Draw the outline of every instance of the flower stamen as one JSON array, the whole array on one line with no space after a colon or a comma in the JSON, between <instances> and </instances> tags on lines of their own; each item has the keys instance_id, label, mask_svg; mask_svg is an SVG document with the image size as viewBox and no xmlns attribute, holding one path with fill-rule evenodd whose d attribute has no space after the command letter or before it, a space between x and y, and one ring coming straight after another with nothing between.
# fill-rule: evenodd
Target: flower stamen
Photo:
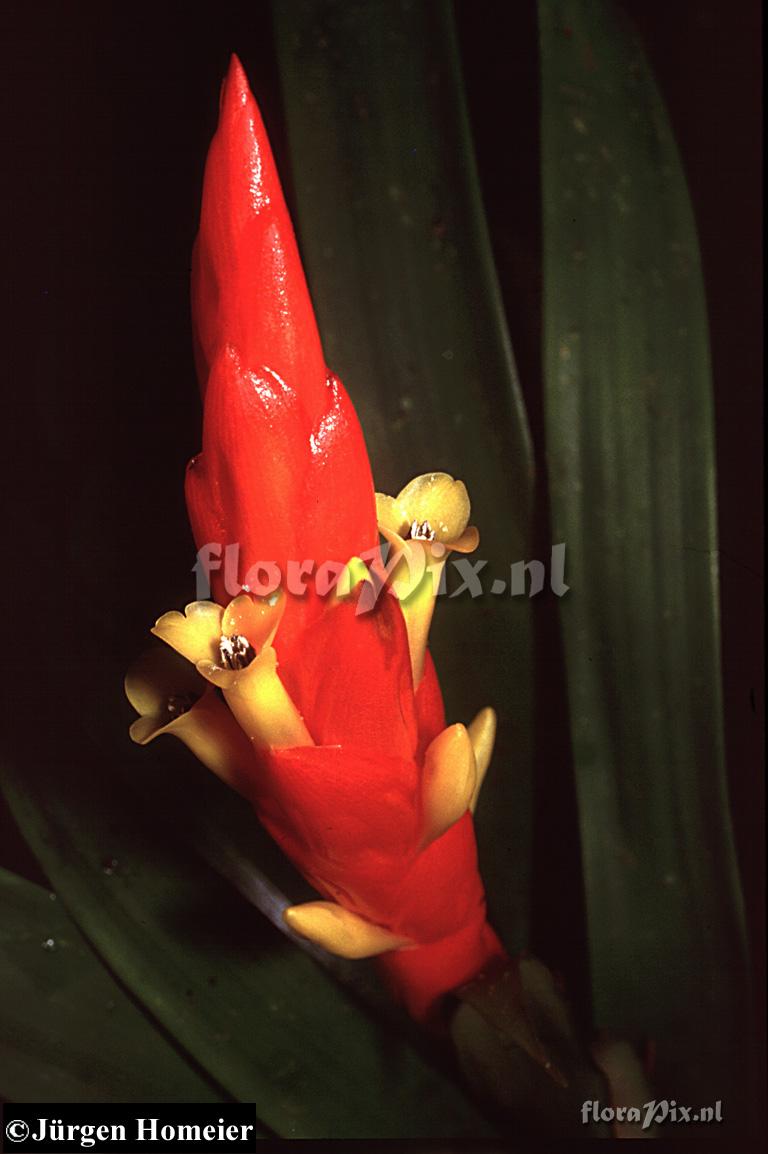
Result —
<instances>
[{"instance_id":1,"label":"flower stamen","mask_svg":"<svg viewBox=\"0 0 768 1154\"><path fill-rule=\"evenodd\" d=\"M219 653L222 666L229 670L243 670L256 658L256 651L247 638L241 634L228 635L222 635L219 642Z\"/></svg>"},{"instance_id":2,"label":"flower stamen","mask_svg":"<svg viewBox=\"0 0 768 1154\"><path fill-rule=\"evenodd\" d=\"M410 527L409 535L410 539L430 542L434 541L436 535L428 520L420 522L415 518Z\"/></svg>"}]
</instances>

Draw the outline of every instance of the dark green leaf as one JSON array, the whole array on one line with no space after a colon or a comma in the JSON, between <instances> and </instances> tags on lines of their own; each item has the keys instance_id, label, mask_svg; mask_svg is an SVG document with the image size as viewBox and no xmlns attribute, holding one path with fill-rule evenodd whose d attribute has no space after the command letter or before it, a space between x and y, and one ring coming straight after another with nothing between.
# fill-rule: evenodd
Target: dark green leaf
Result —
<instances>
[{"instance_id":1,"label":"dark green leaf","mask_svg":"<svg viewBox=\"0 0 768 1154\"><path fill-rule=\"evenodd\" d=\"M262 1121L282 1137L476 1136L489 1130L455 1085L431 1067L400 1036L376 1021L307 955L299 950L176 838L174 803L161 789L154 803L141 803L116 770L85 739L76 723L63 710L53 750L43 732L23 725L20 746L27 761L22 771L18 757L1 765L0 774L17 821L79 926L117 975L185 1051L237 1100L256 1102ZM41 699L55 700L55 681L46 695L42 673L36 683ZM143 752L129 747L122 756Z\"/></svg>"},{"instance_id":2,"label":"dark green leaf","mask_svg":"<svg viewBox=\"0 0 768 1154\"><path fill-rule=\"evenodd\" d=\"M622 26L611 3L545 0L541 4L546 433L555 539L567 542L571 591L561 603L585 871L595 1015L598 1026L653 1039L658 1047L657 1091L677 1100L724 1100L732 1123L738 1110L739 1054L747 1024L744 931L723 761L713 411L706 308L696 231L684 175L668 119L642 50Z\"/></svg>"},{"instance_id":3,"label":"dark green leaf","mask_svg":"<svg viewBox=\"0 0 768 1154\"><path fill-rule=\"evenodd\" d=\"M189 1065L127 995L91 951L55 895L6 871L0 871L0 901L3 910L0 926L0 1097L27 1102L219 1102L227 1099Z\"/></svg>"}]
</instances>

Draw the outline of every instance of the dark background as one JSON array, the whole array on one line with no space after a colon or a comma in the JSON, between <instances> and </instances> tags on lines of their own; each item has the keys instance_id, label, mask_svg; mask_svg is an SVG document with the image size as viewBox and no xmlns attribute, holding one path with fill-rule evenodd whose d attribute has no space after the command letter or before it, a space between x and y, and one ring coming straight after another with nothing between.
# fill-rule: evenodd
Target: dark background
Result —
<instances>
[{"instance_id":1,"label":"dark background","mask_svg":"<svg viewBox=\"0 0 768 1154\"><path fill-rule=\"evenodd\" d=\"M36 665L53 659L66 674L68 653L132 656L159 604L158 591L180 586L179 558L193 555L182 498L183 465L198 447L200 416L194 379L188 311L188 276L206 149L215 126L218 88L231 50L240 54L267 123L290 202L291 182L267 3L263 0L225 3L86 3L7 4L2 7L4 154L2 246L6 275L2 313L5 368L3 419L6 647L3 704L12 722L15 700L34 691ZM666 99L684 160L699 226L710 315L716 401L726 739L734 818L758 975L763 971L762 913L764 894L762 739L762 457L760 6L755 0L626 0L623 6L639 28ZM534 4L525 1L457 0L457 19L481 179L512 337L540 465L543 459L540 335L540 218L538 172L538 66ZM569 943L571 957L581 954L580 892L569 864L577 854L564 699L542 729L562 800L556 815L548 808L548 842L562 835L561 865L538 863L539 909L547 909L547 892L571 885L570 921L534 923L534 947L548 957ZM0 863L36 877L40 874L5 812L0 820ZM540 641L558 654L556 622L544 614ZM542 469L537 531L547 540L547 497Z\"/></svg>"}]
</instances>

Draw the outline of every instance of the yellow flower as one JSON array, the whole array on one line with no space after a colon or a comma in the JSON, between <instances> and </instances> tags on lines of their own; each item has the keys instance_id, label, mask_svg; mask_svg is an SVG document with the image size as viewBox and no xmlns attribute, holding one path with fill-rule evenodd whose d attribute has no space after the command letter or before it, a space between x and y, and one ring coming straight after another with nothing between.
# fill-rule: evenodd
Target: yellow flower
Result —
<instances>
[{"instance_id":1,"label":"yellow flower","mask_svg":"<svg viewBox=\"0 0 768 1154\"><path fill-rule=\"evenodd\" d=\"M437 541L447 549L464 553L473 552L479 543L479 531L469 524L471 509L470 499L465 484L442 472L434 472L421 475L413 479L394 497L376 493L378 526L382 533L396 536L404 542L408 540L426 542Z\"/></svg>"},{"instance_id":2,"label":"yellow flower","mask_svg":"<svg viewBox=\"0 0 768 1154\"><path fill-rule=\"evenodd\" d=\"M465 484L444 472L432 472L415 477L395 497L376 493L378 529L394 551L395 562L390 569L390 586L401 602L408 632L414 686L418 686L423 674L428 635L444 566L450 551L465 553L473 552L479 544L479 531L469 524L471 505Z\"/></svg>"},{"instance_id":3,"label":"yellow flower","mask_svg":"<svg viewBox=\"0 0 768 1154\"><path fill-rule=\"evenodd\" d=\"M200 601L189 604L183 614L172 610L157 620L152 632L193 663L199 675L222 691L225 701L246 734L257 747L284 748L314 744L301 716L284 687L277 671L277 657L272 643L285 607L285 598L255 599L245 593L236 598L224 609L212 602Z\"/></svg>"},{"instance_id":4,"label":"yellow flower","mask_svg":"<svg viewBox=\"0 0 768 1154\"><path fill-rule=\"evenodd\" d=\"M230 786L244 793L244 777L252 760L253 751L247 738L227 707L214 690L189 664L167 649L157 648L145 652L132 666L125 678L125 694L139 715L129 729L130 738L143 746L163 734L169 734L181 740L199 760Z\"/></svg>"}]
</instances>

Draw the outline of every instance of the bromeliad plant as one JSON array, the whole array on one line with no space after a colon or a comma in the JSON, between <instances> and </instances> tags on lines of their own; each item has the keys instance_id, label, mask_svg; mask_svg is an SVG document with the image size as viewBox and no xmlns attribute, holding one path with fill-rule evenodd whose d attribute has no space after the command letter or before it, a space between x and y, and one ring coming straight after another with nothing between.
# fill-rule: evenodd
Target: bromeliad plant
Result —
<instances>
[{"instance_id":1,"label":"bromeliad plant","mask_svg":"<svg viewBox=\"0 0 768 1154\"><path fill-rule=\"evenodd\" d=\"M750 998L723 757L712 392L705 299L693 215L671 127L640 45L623 31L611 4L545 0L540 14L545 427L554 540L567 541L574 582L560 607L583 869L557 836L575 832L567 765L556 779L543 735L556 713L549 681L526 693L536 601L467 611L453 672L464 677L464 650L479 654L472 686L452 687L458 701L502 701L513 749L488 783L481 820L489 905L508 946L522 946L538 922L573 981L585 967L578 909L558 932L567 899L584 891L592 1014L582 1013L601 1034L597 1055L611 1086L596 1076L545 968L530 958L505 959L485 921L470 812L490 750L494 716L447 730L426 640L442 548L473 545L463 487L434 474L377 503L358 426L341 385L327 374L304 279L261 125L238 66L229 79L209 166L194 278L197 355L206 408L203 452L189 471L189 503L198 544L217 544L212 600L160 619L161 642L129 675L138 742L171 731L247 799L319 891L318 900L287 915L300 930L348 955L375 952L394 989L421 1019L448 1021L457 1061L492 1109L470 1106L445 1059L445 1040L416 1046L358 995L354 964L324 968L277 936L200 859L204 856L274 919L282 905L253 859L270 849L246 803L172 762L159 780L111 744L115 595L89 551L72 550L84 616L64 613L53 653L35 600L24 620L41 653L14 755L0 759L0 777L16 818L61 902L6 877L0 953L2 1094L9 1101L84 1100L257 1101L262 1123L280 1137L490 1137L488 1122L584 1138L584 1103L723 1102L726 1126L749 1131ZM532 467L475 175L450 4L308 3L271 6L308 266L329 349L335 327L347 341L332 357L376 412L366 423L379 465L408 476L408 457L425 441L438 442L485 508L499 511L483 540L490 563L525 556ZM336 559L345 579L325 597L284 588L275 600L239 588L255 560L304 562ZM539 159L525 150L528 110L500 75L487 111L507 110L515 173ZM90 494L112 528L106 554L134 544L143 513L125 523L95 489ZM538 866L531 865L530 750L542 772ZM636 1056L615 1034L653 1041L655 1090L644 1088ZM495 220L496 255L511 254L529 218ZM105 981L60 908L64 906L118 979ZM431 578L397 603L404 576L429 562ZM378 528L403 566L381 576ZM536 653L543 670L562 660L558 644ZM186 839L157 824L158 808L170 812ZM449 650L439 660L443 689L452 683ZM546 1077L547 1053L564 1078Z\"/></svg>"},{"instance_id":2,"label":"bromeliad plant","mask_svg":"<svg viewBox=\"0 0 768 1154\"><path fill-rule=\"evenodd\" d=\"M292 931L347 959L376 956L391 990L418 1020L439 1025L445 995L505 961L505 950L487 921L472 814L493 747L496 715L485 708L470 725L446 725L440 686L426 643L440 574L449 550L472 551L479 543L465 486L445 473L428 473L410 482L395 498L376 494L361 429L343 385L326 367L307 286L264 127L240 63L234 57L222 93L219 123L206 166L200 229L193 260L193 312L198 373L204 401L203 448L187 469L186 496L192 530L215 597L163 615L151 631L171 648L151 650L128 674L125 691L140 715L130 733L142 745L164 732L178 737L216 774L252 802L259 819L323 899L287 908L284 917ZM269 597L254 594L254 575L267 563L281 573L334 566L339 578L326 596L309 580L302 594L282 587ZM210 556L237 554L237 585L233 590L230 572ZM378 545L380 533L392 554L387 566Z\"/></svg>"}]
</instances>

